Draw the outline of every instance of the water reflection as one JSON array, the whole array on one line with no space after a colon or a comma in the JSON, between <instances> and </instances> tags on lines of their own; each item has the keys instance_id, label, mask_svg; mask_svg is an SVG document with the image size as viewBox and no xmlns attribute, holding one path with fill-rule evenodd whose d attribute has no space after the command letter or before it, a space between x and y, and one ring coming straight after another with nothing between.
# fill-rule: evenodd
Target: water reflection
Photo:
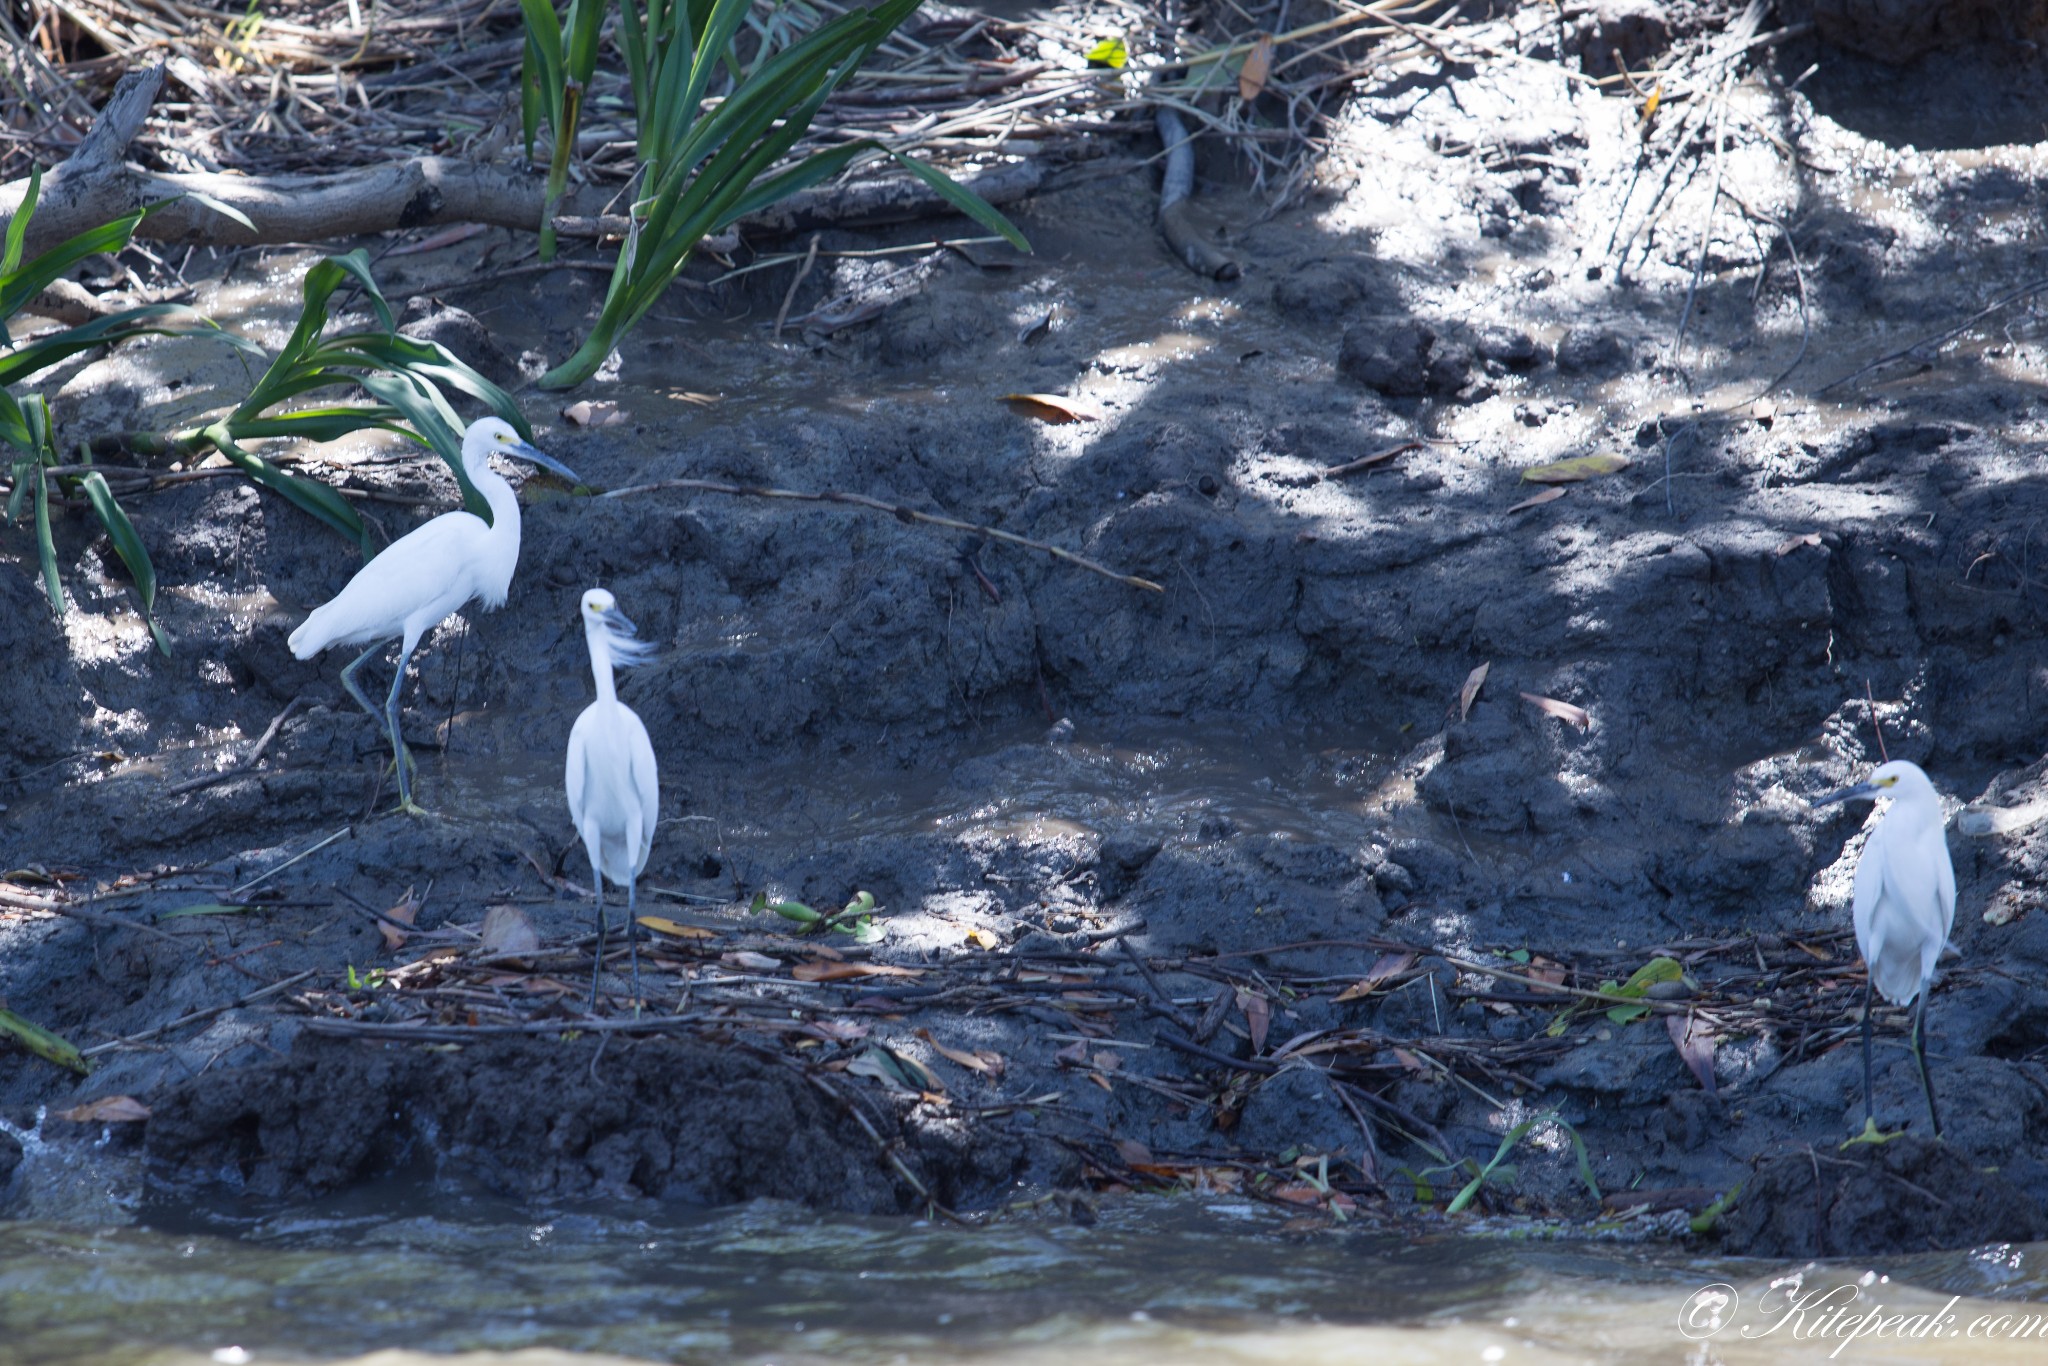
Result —
<instances>
[{"instance_id":1,"label":"water reflection","mask_svg":"<svg viewBox=\"0 0 2048 1366\"><path fill-rule=\"evenodd\" d=\"M1973 1319L2048 1298L2041 1247L2011 1247L1905 1260L1881 1275L1862 1267L1798 1269L1700 1258L1674 1248L1304 1228L1253 1204L1161 1198L1109 1202L1091 1226L1046 1212L969 1230L901 1221L822 1216L770 1203L709 1212L610 1208L532 1212L392 1182L339 1201L273 1212L163 1210L144 1228L100 1229L31 1222L0 1224L0 1361L68 1366L87 1363L332 1360L374 1352L389 1366L430 1354L485 1352L533 1366L562 1352L670 1362L973 1362L1090 1366L1129 1362L1737 1362L1825 1359L1837 1341L1820 1333L1817 1311L1795 1321L1781 1311L1789 1293L1826 1294L1932 1318L1957 1295L1951 1339L1864 1338L1836 1360L2035 1360L2048 1336L1962 1338ZM1678 1325L1689 1295L1718 1280L1740 1295L1739 1310L1709 1342L1688 1341Z\"/></svg>"}]
</instances>

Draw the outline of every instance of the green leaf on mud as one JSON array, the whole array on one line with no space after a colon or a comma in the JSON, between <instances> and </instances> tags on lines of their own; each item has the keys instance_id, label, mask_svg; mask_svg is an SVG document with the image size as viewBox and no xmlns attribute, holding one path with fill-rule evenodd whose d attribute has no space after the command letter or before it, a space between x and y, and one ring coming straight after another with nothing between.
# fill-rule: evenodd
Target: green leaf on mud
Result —
<instances>
[{"instance_id":1,"label":"green leaf on mud","mask_svg":"<svg viewBox=\"0 0 2048 1366\"><path fill-rule=\"evenodd\" d=\"M74 1046L64 1039L38 1026L9 1010L0 1009L0 1034L10 1035L23 1046L51 1063L85 1074L89 1073L90 1067Z\"/></svg>"},{"instance_id":2,"label":"green leaf on mud","mask_svg":"<svg viewBox=\"0 0 2048 1366\"><path fill-rule=\"evenodd\" d=\"M1629 466L1630 462L1627 457L1615 454L1596 454L1540 465L1523 471L1522 481L1549 484L1573 483L1616 472Z\"/></svg>"},{"instance_id":3,"label":"green leaf on mud","mask_svg":"<svg viewBox=\"0 0 2048 1366\"><path fill-rule=\"evenodd\" d=\"M154 613L157 585L154 569L146 548L131 521L115 499L102 474L94 470L82 482L82 487L96 515L108 534L117 553L130 572L142 602L144 618L159 649L168 658L172 653L166 636Z\"/></svg>"},{"instance_id":4,"label":"green leaf on mud","mask_svg":"<svg viewBox=\"0 0 2048 1366\"><path fill-rule=\"evenodd\" d=\"M1086 61L1092 66L1103 66L1120 70L1125 68L1128 62L1128 49L1125 41L1120 35L1106 38L1093 45L1085 54Z\"/></svg>"}]
</instances>

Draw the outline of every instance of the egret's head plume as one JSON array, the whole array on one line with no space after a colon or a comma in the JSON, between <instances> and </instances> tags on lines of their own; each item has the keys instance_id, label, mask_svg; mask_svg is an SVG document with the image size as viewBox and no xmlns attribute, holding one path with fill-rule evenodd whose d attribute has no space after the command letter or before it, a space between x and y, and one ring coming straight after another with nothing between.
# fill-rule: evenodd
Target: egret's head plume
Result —
<instances>
[{"instance_id":1,"label":"egret's head plume","mask_svg":"<svg viewBox=\"0 0 2048 1366\"><path fill-rule=\"evenodd\" d=\"M637 627L619 609L612 593L600 588L593 588L582 595L581 612L587 635L605 643L611 661L615 666L630 667L646 662L656 651L652 645L637 638Z\"/></svg>"}]
</instances>

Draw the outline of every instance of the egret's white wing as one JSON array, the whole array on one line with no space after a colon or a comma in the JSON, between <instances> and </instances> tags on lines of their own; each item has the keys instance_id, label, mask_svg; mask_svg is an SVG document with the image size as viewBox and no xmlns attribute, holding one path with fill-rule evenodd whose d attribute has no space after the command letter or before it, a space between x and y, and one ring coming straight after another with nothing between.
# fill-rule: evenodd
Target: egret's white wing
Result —
<instances>
[{"instance_id":1,"label":"egret's white wing","mask_svg":"<svg viewBox=\"0 0 2048 1366\"><path fill-rule=\"evenodd\" d=\"M635 712L619 703L628 736L630 775L642 819L638 849L631 851L635 876L645 867L650 853L654 833L659 817L659 791L656 759L647 730Z\"/></svg>"},{"instance_id":2,"label":"egret's white wing","mask_svg":"<svg viewBox=\"0 0 2048 1366\"><path fill-rule=\"evenodd\" d=\"M452 593L461 594L442 616L459 608L473 593L471 559L490 529L479 518L464 511L440 515L397 540L361 568L337 596L314 610L287 641L296 658L306 659L333 644L360 644L399 635L406 617Z\"/></svg>"},{"instance_id":3,"label":"egret's white wing","mask_svg":"<svg viewBox=\"0 0 2048 1366\"><path fill-rule=\"evenodd\" d=\"M565 774L565 787L572 820L580 835L583 822L590 733L595 723L596 704L591 704L581 713L572 728L568 744Z\"/></svg>"}]
</instances>

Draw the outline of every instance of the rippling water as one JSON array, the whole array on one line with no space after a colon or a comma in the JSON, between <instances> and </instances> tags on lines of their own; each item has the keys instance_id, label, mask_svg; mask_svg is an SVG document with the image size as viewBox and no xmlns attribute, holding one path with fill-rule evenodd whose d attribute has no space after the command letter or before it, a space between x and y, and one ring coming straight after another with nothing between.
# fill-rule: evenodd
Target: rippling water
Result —
<instances>
[{"instance_id":1,"label":"rippling water","mask_svg":"<svg viewBox=\"0 0 2048 1366\"><path fill-rule=\"evenodd\" d=\"M1800 1268L1697 1258L1669 1248L1449 1233L1412 1237L1304 1225L1255 1205L1192 1197L1107 1201L1090 1225L1047 1211L971 1228L828 1215L768 1203L706 1212L611 1206L536 1214L396 1182L340 1201L265 1213L150 1211L138 1227L0 1222L0 1362L42 1365L339 1360L374 1352L393 1366L425 1354L486 1353L523 1363L614 1358L685 1363L1229 1363L1825 1361L1839 1339L1821 1336L1821 1308L1798 1318L1780 1309L1795 1287L1770 1283ZM1910 1259L1885 1267L1805 1267L1795 1293L1824 1293L1897 1312L1929 1313L1958 1296L1951 1338L1917 1341L1892 1332L1849 1344L1837 1361L2039 1360L2048 1343L2047 1245ZM1679 1320L1695 1290L1723 1281L1742 1298L1729 1324L1707 1341L1688 1340ZM1970 1340L1966 1330L1983 1314L2044 1314L2040 1336L2018 1339L2019 1319Z\"/></svg>"}]
</instances>

